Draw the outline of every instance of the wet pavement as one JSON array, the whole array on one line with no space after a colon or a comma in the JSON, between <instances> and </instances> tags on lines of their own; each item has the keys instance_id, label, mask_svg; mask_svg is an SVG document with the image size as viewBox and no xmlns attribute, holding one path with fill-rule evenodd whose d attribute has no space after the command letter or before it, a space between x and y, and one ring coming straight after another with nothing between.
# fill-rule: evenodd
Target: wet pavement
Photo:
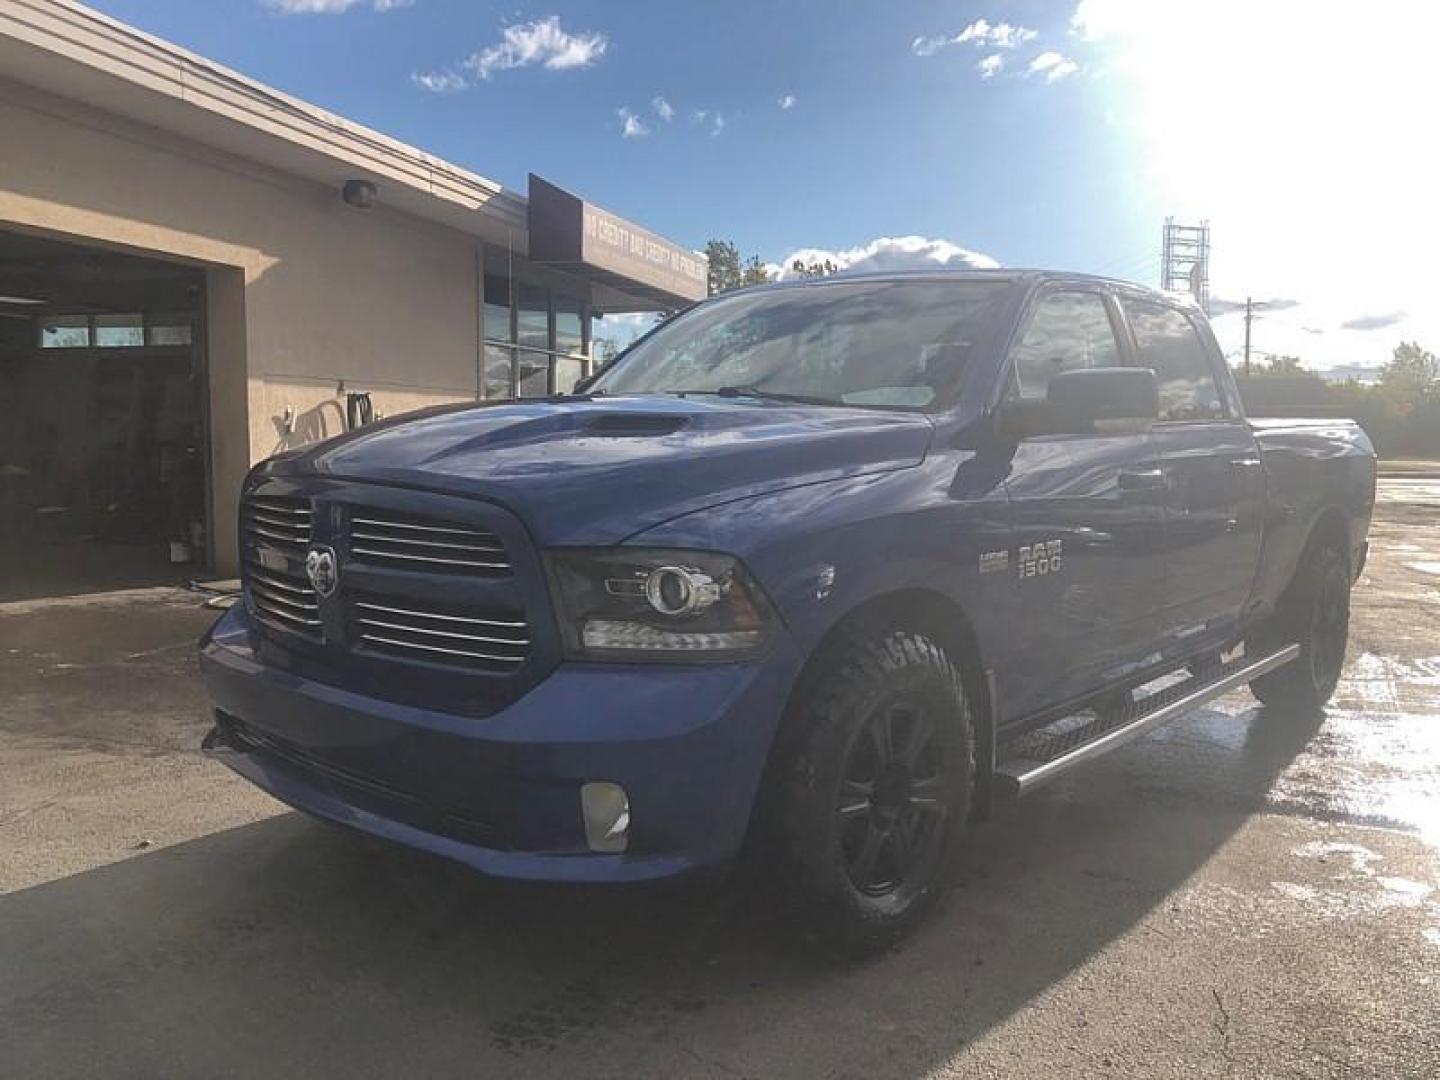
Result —
<instances>
[{"instance_id":1,"label":"wet pavement","mask_svg":"<svg viewBox=\"0 0 1440 1080\"><path fill-rule=\"evenodd\" d=\"M314 823L276 805L194 751L207 724L191 643L212 617L192 595L173 590L0 605L0 1076L757 1076L852 1077L1127 1075L1437 1077L1440 1065L1440 480L1384 479L1369 566L1357 591L1347 676L1323 719L1263 711L1242 691L1008 807L974 832L962 886L904 949L860 966L826 962L773 916L763 892L581 892L499 887L450 866Z\"/></svg>"}]
</instances>

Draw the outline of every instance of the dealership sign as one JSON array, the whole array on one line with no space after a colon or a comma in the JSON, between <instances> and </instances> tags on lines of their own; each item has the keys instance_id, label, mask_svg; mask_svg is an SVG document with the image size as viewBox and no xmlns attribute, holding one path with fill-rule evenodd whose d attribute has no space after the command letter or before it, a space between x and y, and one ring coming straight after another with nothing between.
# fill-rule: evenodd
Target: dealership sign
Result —
<instances>
[{"instance_id":1,"label":"dealership sign","mask_svg":"<svg viewBox=\"0 0 1440 1080\"><path fill-rule=\"evenodd\" d=\"M705 297L707 290L707 265L704 257L583 200L532 174L529 178L529 251L532 262L554 264L569 271L589 274L618 289L646 296L661 306L679 306Z\"/></svg>"}]
</instances>

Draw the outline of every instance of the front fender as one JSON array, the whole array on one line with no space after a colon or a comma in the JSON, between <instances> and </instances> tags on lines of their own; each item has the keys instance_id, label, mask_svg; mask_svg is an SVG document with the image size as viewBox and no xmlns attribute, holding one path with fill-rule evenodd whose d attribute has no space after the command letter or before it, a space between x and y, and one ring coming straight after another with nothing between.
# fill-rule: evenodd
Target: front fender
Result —
<instances>
[{"instance_id":1,"label":"front fender","mask_svg":"<svg viewBox=\"0 0 1440 1080\"><path fill-rule=\"evenodd\" d=\"M975 469L968 453L932 454L931 458L913 467L882 474L841 479L734 502L680 517L630 538L636 546L690 547L728 552L742 559L775 604L802 654L808 655L839 621L858 608L886 595L914 590L938 593L965 611L979 613L971 620L983 666L999 651L1003 619L992 615L1003 610L1003 590L1009 575L983 575L979 571L981 553L1006 549L1010 531L1004 488Z\"/></svg>"}]
</instances>

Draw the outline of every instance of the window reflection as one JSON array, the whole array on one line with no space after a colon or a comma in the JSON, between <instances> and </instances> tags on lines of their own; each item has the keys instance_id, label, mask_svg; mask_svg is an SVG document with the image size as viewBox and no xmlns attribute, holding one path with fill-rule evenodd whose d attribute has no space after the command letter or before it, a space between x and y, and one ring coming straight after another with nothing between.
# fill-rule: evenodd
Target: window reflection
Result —
<instances>
[{"instance_id":1,"label":"window reflection","mask_svg":"<svg viewBox=\"0 0 1440 1080\"><path fill-rule=\"evenodd\" d=\"M569 392L585 373L586 323L589 307L583 299L500 274L485 274L484 278L483 316L484 358L480 381L482 398L493 399L540 397L557 392Z\"/></svg>"},{"instance_id":2,"label":"window reflection","mask_svg":"<svg viewBox=\"0 0 1440 1080\"><path fill-rule=\"evenodd\" d=\"M503 276L486 274L484 280L484 302L483 325L484 337L490 341L513 342L514 338L511 320L510 279Z\"/></svg>"},{"instance_id":3,"label":"window reflection","mask_svg":"<svg viewBox=\"0 0 1440 1080\"><path fill-rule=\"evenodd\" d=\"M553 347L559 353L579 354L583 351L582 302L576 298L557 293L554 297L555 321L555 339Z\"/></svg>"},{"instance_id":4,"label":"window reflection","mask_svg":"<svg viewBox=\"0 0 1440 1080\"><path fill-rule=\"evenodd\" d=\"M514 395L514 349L506 346L487 344L484 350L484 369L482 375L482 396L487 399L498 399L509 398Z\"/></svg>"},{"instance_id":5,"label":"window reflection","mask_svg":"<svg viewBox=\"0 0 1440 1080\"><path fill-rule=\"evenodd\" d=\"M1122 306L1135 334L1139 364L1155 370L1159 388L1160 420L1189 420L1223 418L1225 411L1217 382L1204 346L1189 319L1180 311L1156 303L1126 297L1122 299Z\"/></svg>"},{"instance_id":6,"label":"window reflection","mask_svg":"<svg viewBox=\"0 0 1440 1080\"><path fill-rule=\"evenodd\" d=\"M1060 292L1047 295L1036 304L1020 341L1012 350L1013 368L1012 396L1028 399L1045 398L1050 380L1064 371L1113 366L1118 363L1118 348L1103 298L1095 293Z\"/></svg>"},{"instance_id":7,"label":"window reflection","mask_svg":"<svg viewBox=\"0 0 1440 1080\"><path fill-rule=\"evenodd\" d=\"M517 329L517 340L519 344L548 350L551 346L549 315L549 292L542 287L521 283L518 290Z\"/></svg>"}]
</instances>

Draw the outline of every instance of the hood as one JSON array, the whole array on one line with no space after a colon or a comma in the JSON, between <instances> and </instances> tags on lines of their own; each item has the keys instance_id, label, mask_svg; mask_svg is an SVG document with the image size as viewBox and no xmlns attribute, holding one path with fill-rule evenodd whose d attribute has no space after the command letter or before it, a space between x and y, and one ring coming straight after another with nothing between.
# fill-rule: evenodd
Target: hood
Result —
<instances>
[{"instance_id":1,"label":"hood","mask_svg":"<svg viewBox=\"0 0 1440 1080\"><path fill-rule=\"evenodd\" d=\"M810 483L916 465L923 459L933 428L924 415L864 409L647 395L642 396L441 407L382 422L273 461L268 469L275 474L303 473L416 487L492 500L519 514L543 545L608 545L676 517L722 503Z\"/></svg>"}]
</instances>

